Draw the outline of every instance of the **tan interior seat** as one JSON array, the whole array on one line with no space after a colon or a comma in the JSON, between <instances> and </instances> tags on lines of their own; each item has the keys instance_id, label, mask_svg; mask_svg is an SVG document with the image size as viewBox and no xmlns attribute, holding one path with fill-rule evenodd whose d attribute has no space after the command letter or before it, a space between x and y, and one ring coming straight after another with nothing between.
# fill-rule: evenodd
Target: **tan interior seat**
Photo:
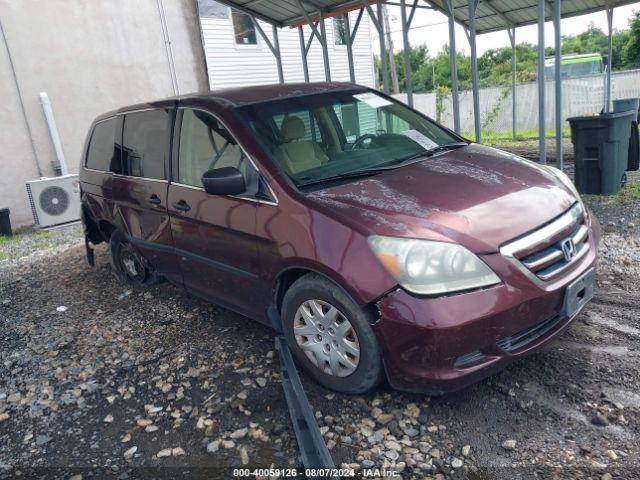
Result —
<instances>
[{"instance_id":1,"label":"tan interior seat","mask_svg":"<svg viewBox=\"0 0 640 480\"><path fill-rule=\"evenodd\" d=\"M291 174L295 174L301 172L326 164L329 160L318 144L310 140L301 140L305 135L305 126L303 120L296 116L288 116L283 119L280 133L280 137L282 144L277 147L274 153L275 157L284 165Z\"/></svg>"}]
</instances>

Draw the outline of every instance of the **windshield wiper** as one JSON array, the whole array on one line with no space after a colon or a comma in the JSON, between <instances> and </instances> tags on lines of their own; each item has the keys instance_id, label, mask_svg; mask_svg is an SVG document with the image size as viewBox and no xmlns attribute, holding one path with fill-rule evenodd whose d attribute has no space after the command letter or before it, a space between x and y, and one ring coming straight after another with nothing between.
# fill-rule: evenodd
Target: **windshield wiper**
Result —
<instances>
[{"instance_id":1,"label":"windshield wiper","mask_svg":"<svg viewBox=\"0 0 640 480\"><path fill-rule=\"evenodd\" d=\"M312 180L297 184L298 188L335 181L338 181L342 179L364 177L371 176L380 173L384 171L390 170L397 167L375 167L377 168L372 168L357 170L352 171Z\"/></svg>"},{"instance_id":2,"label":"windshield wiper","mask_svg":"<svg viewBox=\"0 0 640 480\"><path fill-rule=\"evenodd\" d=\"M409 162L420 159L432 156L436 153L447 150L452 150L470 145L465 142L454 142L456 143L451 143L437 146L427 150L413 154L400 160L396 165L397 167L406 165L408 161Z\"/></svg>"}]
</instances>

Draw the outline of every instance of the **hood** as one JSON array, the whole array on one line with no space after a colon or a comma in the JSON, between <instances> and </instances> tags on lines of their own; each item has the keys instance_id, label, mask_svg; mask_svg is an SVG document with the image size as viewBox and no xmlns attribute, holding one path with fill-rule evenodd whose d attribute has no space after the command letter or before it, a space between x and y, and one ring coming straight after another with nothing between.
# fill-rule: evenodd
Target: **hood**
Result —
<instances>
[{"instance_id":1,"label":"hood","mask_svg":"<svg viewBox=\"0 0 640 480\"><path fill-rule=\"evenodd\" d=\"M363 179L307 194L311 201L326 207L345 221L365 229L367 234L376 234L458 242L476 253L496 252L501 244L538 227L564 212L576 201L572 193L550 172L539 165L503 151L480 145L472 145L430 157L420 162Z\"/></svg>"}]
</instances>

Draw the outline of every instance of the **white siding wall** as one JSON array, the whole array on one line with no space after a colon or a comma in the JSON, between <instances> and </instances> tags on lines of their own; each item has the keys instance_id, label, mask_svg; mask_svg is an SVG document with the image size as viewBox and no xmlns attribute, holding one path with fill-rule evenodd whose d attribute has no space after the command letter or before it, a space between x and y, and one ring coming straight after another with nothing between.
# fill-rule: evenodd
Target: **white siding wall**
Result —
<instances>
[{"instance_id":1,"label":"white siding wall","mask_svg":"<svg viewBox=\"0 0 640 480\"><path fill-rule=\"evenodd\" d=\"M223 88L274 83L278 82L276 61L269 48L257 32L259 45L236 45L230 11L227 18L218 18L200 17L211 90ZM365 11L359 27L353 47L356 83L374 87L374 75L373 54L371 48L369 19ZM285 82L303 82L304 78L299 40L298 29L286 27L278 31ZM328 53L330 58L331 77L333 81L349 81L349 73L346 46L335 45L333 19L327 19L326 24ZM310 81L325 81L321 44L314 38L308 57ZM272 42L272 29L270 25L259 21L263 30ZM350 24L353 29L358 11L350 12ZM311 30L308 26L304 28L305 40L309 38Z\"/></svg>"}]
</instances>

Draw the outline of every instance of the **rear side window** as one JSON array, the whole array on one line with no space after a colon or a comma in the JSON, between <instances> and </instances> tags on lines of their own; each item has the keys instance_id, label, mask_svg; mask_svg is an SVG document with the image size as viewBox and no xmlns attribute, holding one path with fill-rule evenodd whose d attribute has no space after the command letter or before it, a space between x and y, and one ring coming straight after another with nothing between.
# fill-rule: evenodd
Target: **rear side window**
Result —
<instances>
[{"instance_id":1,"label":"rear side window","mask_svg":"<svg viewBox=\"0 0 640 480\"><path fill-rule=\"evenodd\" d=\"M168 158L170 129L171 109L158 109L128 114L124 115L123 140L123 174L133 176L154 179L166 179L165 166Z\"/></svg>"},{"instance_id":2,"label":"rear side window","mask_svg":"<svg viewBox=\"0 0 640 480\"><path fill-rule=\"evenodd\" d=\"M90 141L86 161L86 167L89 168L102 171L109 171L117 167L120 161L120 152L115 140L116 124L116 118L112 118L95 124Z\"/></svg>"}]
</instances>

